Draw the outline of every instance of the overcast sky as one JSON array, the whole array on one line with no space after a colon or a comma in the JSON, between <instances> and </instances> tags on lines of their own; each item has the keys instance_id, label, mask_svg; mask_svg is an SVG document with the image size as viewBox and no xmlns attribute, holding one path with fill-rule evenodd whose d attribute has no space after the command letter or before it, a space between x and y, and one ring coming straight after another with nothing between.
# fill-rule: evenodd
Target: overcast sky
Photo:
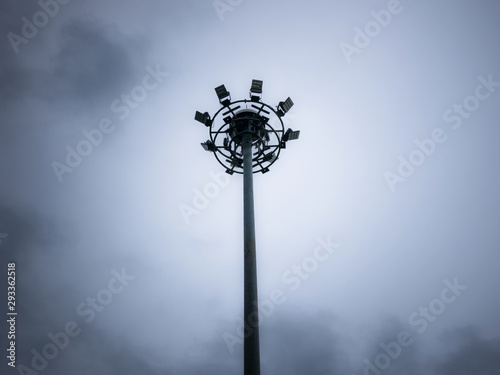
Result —
<instances>
[{"instance_id":1,"label":"overcast sky","mask_svg":"<svg viewBox=\"0 0 500 375\"><path fill-rule=\"evenodd\" d=\"M264 80L263 101L273 106L290 96L295 104L285 118L285 126L301 131L299 140L290 142L268 174L254 175L259 297L263 314L260 325L262 374L323 374L500 375L499 224L500 220L499 130L500 104L500 5L487 0L295 1L256 0L32 1L4 0L1 8L0 69L0 257L5 289L8 263L16 262L16 368L10 368L7 314L1 320L2 374L242 374L243 254L242 177L226 175L213 156L199 145L208 138L207 128L193 120L195 111L215 113L220 106L213 88L224 83L234 99L247 99L252 78ZM7 313L7 289L3 290L2 310Z\"/></svg>"}]
</instances>

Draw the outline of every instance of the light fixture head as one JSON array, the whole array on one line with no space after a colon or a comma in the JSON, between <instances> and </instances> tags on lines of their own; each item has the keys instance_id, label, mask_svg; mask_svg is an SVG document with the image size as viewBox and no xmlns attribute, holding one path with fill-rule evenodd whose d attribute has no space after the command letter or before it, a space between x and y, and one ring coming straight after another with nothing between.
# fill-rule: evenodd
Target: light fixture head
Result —
<instances>
[{"instance_id":1,"label":"light fixture head","mask_svg":"<svg viewBox=\"0 0 500 375\"><path fill-rule=\"evenodd\" d=\"M205 142L201 143L202 147L207 151L209 151L213 152L217 151L217 148L213 142L209 140L208 140Z\"/></svg>"},{"instance_id":2,"label":"light fixture head","mask_svg":"<svg viewBox=\"0 0 500 375\"><path fill-rule=\"evenodd\" d=\"M227 90L224 85L221 85L215 88L215 90L217 95L219 99L219 101L222 105L227 106L231 101L230 93Z\"/></svg>"},{"instance_id":3,"label":"light fixture head","mask_svg":"<svg viewBox=\"0 0 500 375\"><path fill-rule=\"evenodd\" d=\"M263 81L261 80L254 80L256 79L252 80L252 84L250 90L250 96L251 100L256 102L260 101L262 95L262 91Z\"/></svg>"},{"instance_id":4,"label":"light fixture head","mask_svg":"<svg viewBox=\"0 0 500 375\"><path fill-rule=\"evenodd\" d=\"M300 130L298 131L291 131L293 130L289 128L285 133L282 138L283 141L285 142L298 139L300 134Z\"/></svg>"},{"instance_id":5,"label":"light fixture head","mask_svg":"<svg viewBox=\"0 0 500 375\"><path fill-rule=\"evenodd\" d=\"M290 97L289 97L284 101L286 102L281 102L279 103L277 112L279 117L282 117L290 110L294 103Z\"/></svg>"},{"instance_id":6,"label":"light fixture head","mask_svg":"<svg viewBox=\"0 0 500 375\"><path fill-rule=\"evenodd\" d=\"M262 160L265 162L268 161L272 161L277 158L276 157L274 153L275 152L271 152L269 153L264 155Z\"/></svg>"},{"instance_id":7,"label":"light fixture head","mask_svg":"<svg viewBox=\"0 0 500 375\"><path fill-rule=\"evenodd\" d=\"M251 167L252 173L267 173L272 165L278 160L281 151L286 148L288 141L298 139L300 132L285 128L282 117L291 109L294 104L290 96L274 107L262 101L263 85L263 80L252 79L249 93L251 99L232 100L229 92L223 84L214 88L222 107L211 115L207 112L195 111L195 120L209 128L210 139L201 144L205 151L212 152L228 174L244 174L245 170L243 160L243 149L251 142Z\"/></svg>"},{"instance_id":8,"label":"light fixture head","mask_svg":"<svg viewBox=\"0 0 500 375\"><path fill-rule=\"evenodd\" d=\"M243 159L237 158L238 157L234 157L231 159L226 159L227 163L228 162L235 167L242 167L243 163Z\"/></svg>"},{"instance_id":9,"label":"light fixture head","mask_svg":"<svg viewBox=\"0 0 500 375\"><path fill-rule=\"evenodd\" d=\"M196 111L195 116L195 120L203 124L208 127L209 126L212 124L209 113L208 112L202 113L198 111Z\"/></svg>"}]
</instances>

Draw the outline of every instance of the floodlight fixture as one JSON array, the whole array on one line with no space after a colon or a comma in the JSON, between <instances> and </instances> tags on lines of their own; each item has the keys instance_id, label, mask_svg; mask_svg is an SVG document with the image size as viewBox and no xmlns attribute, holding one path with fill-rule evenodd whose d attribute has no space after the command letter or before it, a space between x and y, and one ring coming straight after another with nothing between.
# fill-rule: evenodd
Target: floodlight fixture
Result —
<instances>
[{"instance_id":1,"label":"floodlight fixture","mask_svg":"<svg viewBox=\"0 0 500 375\"><path fill-rule=\"evenodd\" d=\"M201 143L202 147L207 151L213 152L217 151L217 148L213 142L209 140L208 140L205 142Z\"/></svg>"},{"instance_id":2,"label":"floodlight fixture","mask_svg":"<svg viewBox=\"0 0 500 375\"><path fill-rule=\"evenodd\" d=\"M243 160L238 158L235 158L231 159L227 159L227 161L231 163L233 166L237 167L241 167L243 164Z\"/></svg>"},{"instance_id":3,"label":"floodlight fixture","mask_svg":"<svg viewBox=\"0 0 500 375\"><path fill-rule=\"evenodd\" d=\"M300 131L292 131L289 136L288 140L294 140L298 139L300 135Z\"/></svg>"},{"instance_id":4,"label":"floodlight fixture","mask_svg":"<svg viewBox=\"0 0 500 375\"><path fill-rule=\"evenodd\" d=\"M222 106L212 118L208 113L196 112L194 119L204 124L209 128L210 139L201 144L205 150L212 152L220 164L225 168L225 172L231 175L235 173L243 175L243 208L244 244L243 249L244 271L244 325L251 324L254 328L249 334L244 336L244 375L260 375L259 318L257 284L257 275L253 181L253 173L267 173L278 158L281 151L286 148L287 141L297 139L300 132L289 129L285 130L283 117L294 104L290 98L281 103L275 108L261 101L263 81L253 79L250 91L250 99L239 100L232 102L230 95L223 84L215 88L219 100Z\"/></svg>"},{"instance_id":5,"label":"floodlight fixture","mask_svg":"<svg viewBox=\"0 0 500 375\"><path fill-rule=\"evenodd\" d=\"M291 131L293 130L289 128L285 133L282 138L283 141L286 142L291 140L295 140L299 138L300 132L301 131Z\"/></svg>"},{"instance_id":6,"label":"floodlight fixture","mask_svg":"<svg viewBox=\"0 0 500 375\"><path fill-rule=\"evenodd\" d=\"M225 106L227 106L231 101L230 93L227 90L223 84L215 88L215 90L221 104Z\"/></svg>"},{"instance_id":7,"label":"floodlight fixture","mask_svg":"<svg viewBox=\"0 0 500 375\"><path fill-rule=\"evenodd\" d=\"M256 79L252 80L252 84L250 90L250 96L251 100L256 102L260 101L262 95L262 91L263 81L261 80L254 80Z\"/></svg>"},{"instance_id":8,"label":"floodlight fixture","mask_svg":"<svg viewBox=\"0 0 500 375\"><path fill-rule=\"evenodd\" d=\"M195 120L203 124L208 127L209 126L211 125L211 121L210 116L208 112L202 113L198 111L196 111L195 118Z\"/></svg>"},{"instance_id":9,"label":"floodlight fixture","mask_svg":"<svg viewBox=\"0 0 500 375\"><path fill-rule=\"evenodd\" d=\"M274 153L275 152L271 152L269 153L264 155L263 160L264 161L268 161L272 160L276 157Z\"/></svg>"},{"instance_id":10,"label":"floodlight fixture","mask_svg":"<svg viewBox=\"0 0 500 375\"><path fill-rule=\"evenodd\" d=\"M294 103L290 97L289 97L284 101L286 102L279 102L278 108L277 112L280 117L282 117L290 110Z\"/></svg>"}]
</instances>

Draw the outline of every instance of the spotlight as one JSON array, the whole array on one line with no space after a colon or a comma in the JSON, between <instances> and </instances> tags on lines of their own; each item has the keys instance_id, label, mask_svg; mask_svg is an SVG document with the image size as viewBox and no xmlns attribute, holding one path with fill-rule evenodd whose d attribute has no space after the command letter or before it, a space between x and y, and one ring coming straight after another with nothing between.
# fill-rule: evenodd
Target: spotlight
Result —
<instances>
[{"instance_id":1,"label":"spotlight","mask_svg":"<svg viewBox=\"0 0 500 375\"><path fill-rule=\"evenodd\" d=\"M209 113L208 112L202 113L198 111L196 111L195 118L195 120L203 124L208 127L212 124Z\"/></svg>"},{"instance_id":2,"label":"spotlight","mask_svg":"<svg viewBox=\"0 0 500 375\"><path fill-rule=\"evenodd\" d=\"M291 131L293 130L289 128L285 133L282 138L283 141L286 142L290 140L295 140L299 138L300 132L301 131Z\"/></svg>"},{"instance_id":3,"label":"spotlight","mask_svg":"<svg viewBox=\"0 0 500 375\"><path fill-rule=\"evenodd\" d=\"M288 97L285 102L280 102L278 106L279 107L277 111L278 115L278 116L283 117L290 109L293 105L294 104L290 97Z\"/></svg>"},{"instance_id":4,"label":"spotlight","mask_svg":"<svg viewBox=\"0 0 500 375\"><path fill-rule=\"evenodd\" d=\"M207 142L201 143L201 144L203 148L207 151L211 151L213 152L217 151L217 148L213 142L209 140L205 141Z\"/></svg>"},{"instance_id":5,"label":"spotlight","mask_svg":"<svg viewBox=\"0 0 500 375\"><path fill-rule=\"evenodd\" d=\"M274 153L272 152L269 153L264 155L263 159L261 159L265 162L266 161L273 161L276 157Z\"/></svg>"},{"instance_id":6,"label":"spotlight","mask_svg":"<svg viewBox=\"0 0 500 375\"><path fill-rule=\"evenodd\" d=\"M258 102L260 99L262 95L262 91L263 81L261 80L254 80L256 79L252 80L252 84L250 90L250 97L252 101Z\"/></svg>"},{"instance_id":7,"label":"spotlight","mask_svg":"<svg viewBox=\"0 0 500 375\"><path fill-rule=\"evenodd\" d=\"M243 163L243 160L239 158L235 157L231 159L226 159L227 163L228 162L235 167L242 167Z\"/></svg>"},{"instance_id":8,"label":"spotlight","mask_svg":"<svg viewBox=\"0 0 500 375\"><path fill-rule=\"evenodd\" d=\"M216 86L215 90L220 102L222 105L227 106L231 101L230 94L226 89L224 85L221 85L217 87Z\"/></svg>"}]
</instances>

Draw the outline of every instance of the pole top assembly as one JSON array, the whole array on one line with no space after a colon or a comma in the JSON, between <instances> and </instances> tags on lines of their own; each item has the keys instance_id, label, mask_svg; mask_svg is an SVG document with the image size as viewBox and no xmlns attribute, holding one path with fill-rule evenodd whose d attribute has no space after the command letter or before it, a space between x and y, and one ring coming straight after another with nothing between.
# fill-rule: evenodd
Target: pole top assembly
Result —
<instances>
[{"instance_id":1,"label":"pole top assembly","mask_svg":"<svg viewBox=\"0 0 500 375\"><path fill-rule=\"evenodd\" d=\"M223 84L215 88L219 101L222 106L215 114L212 119L208 112L202 113L196 110L195 119L209 128L210 139L200 144L206 151L213 152L217 160L225 169L226 173L231 174L235 173L243 174L243 159L242 146L244 142L252 142L252 173L265 173L269 171L269 167L277 160L281 150L285 148L288 141L298 139L300 132L289 129L285 130L282 118L293 106L293 102L290 97L278 104L276 109L261 101L263 81L253 79L250 91L250 99L231 101L231 96Z\"/></svg>"}]
</instances>

